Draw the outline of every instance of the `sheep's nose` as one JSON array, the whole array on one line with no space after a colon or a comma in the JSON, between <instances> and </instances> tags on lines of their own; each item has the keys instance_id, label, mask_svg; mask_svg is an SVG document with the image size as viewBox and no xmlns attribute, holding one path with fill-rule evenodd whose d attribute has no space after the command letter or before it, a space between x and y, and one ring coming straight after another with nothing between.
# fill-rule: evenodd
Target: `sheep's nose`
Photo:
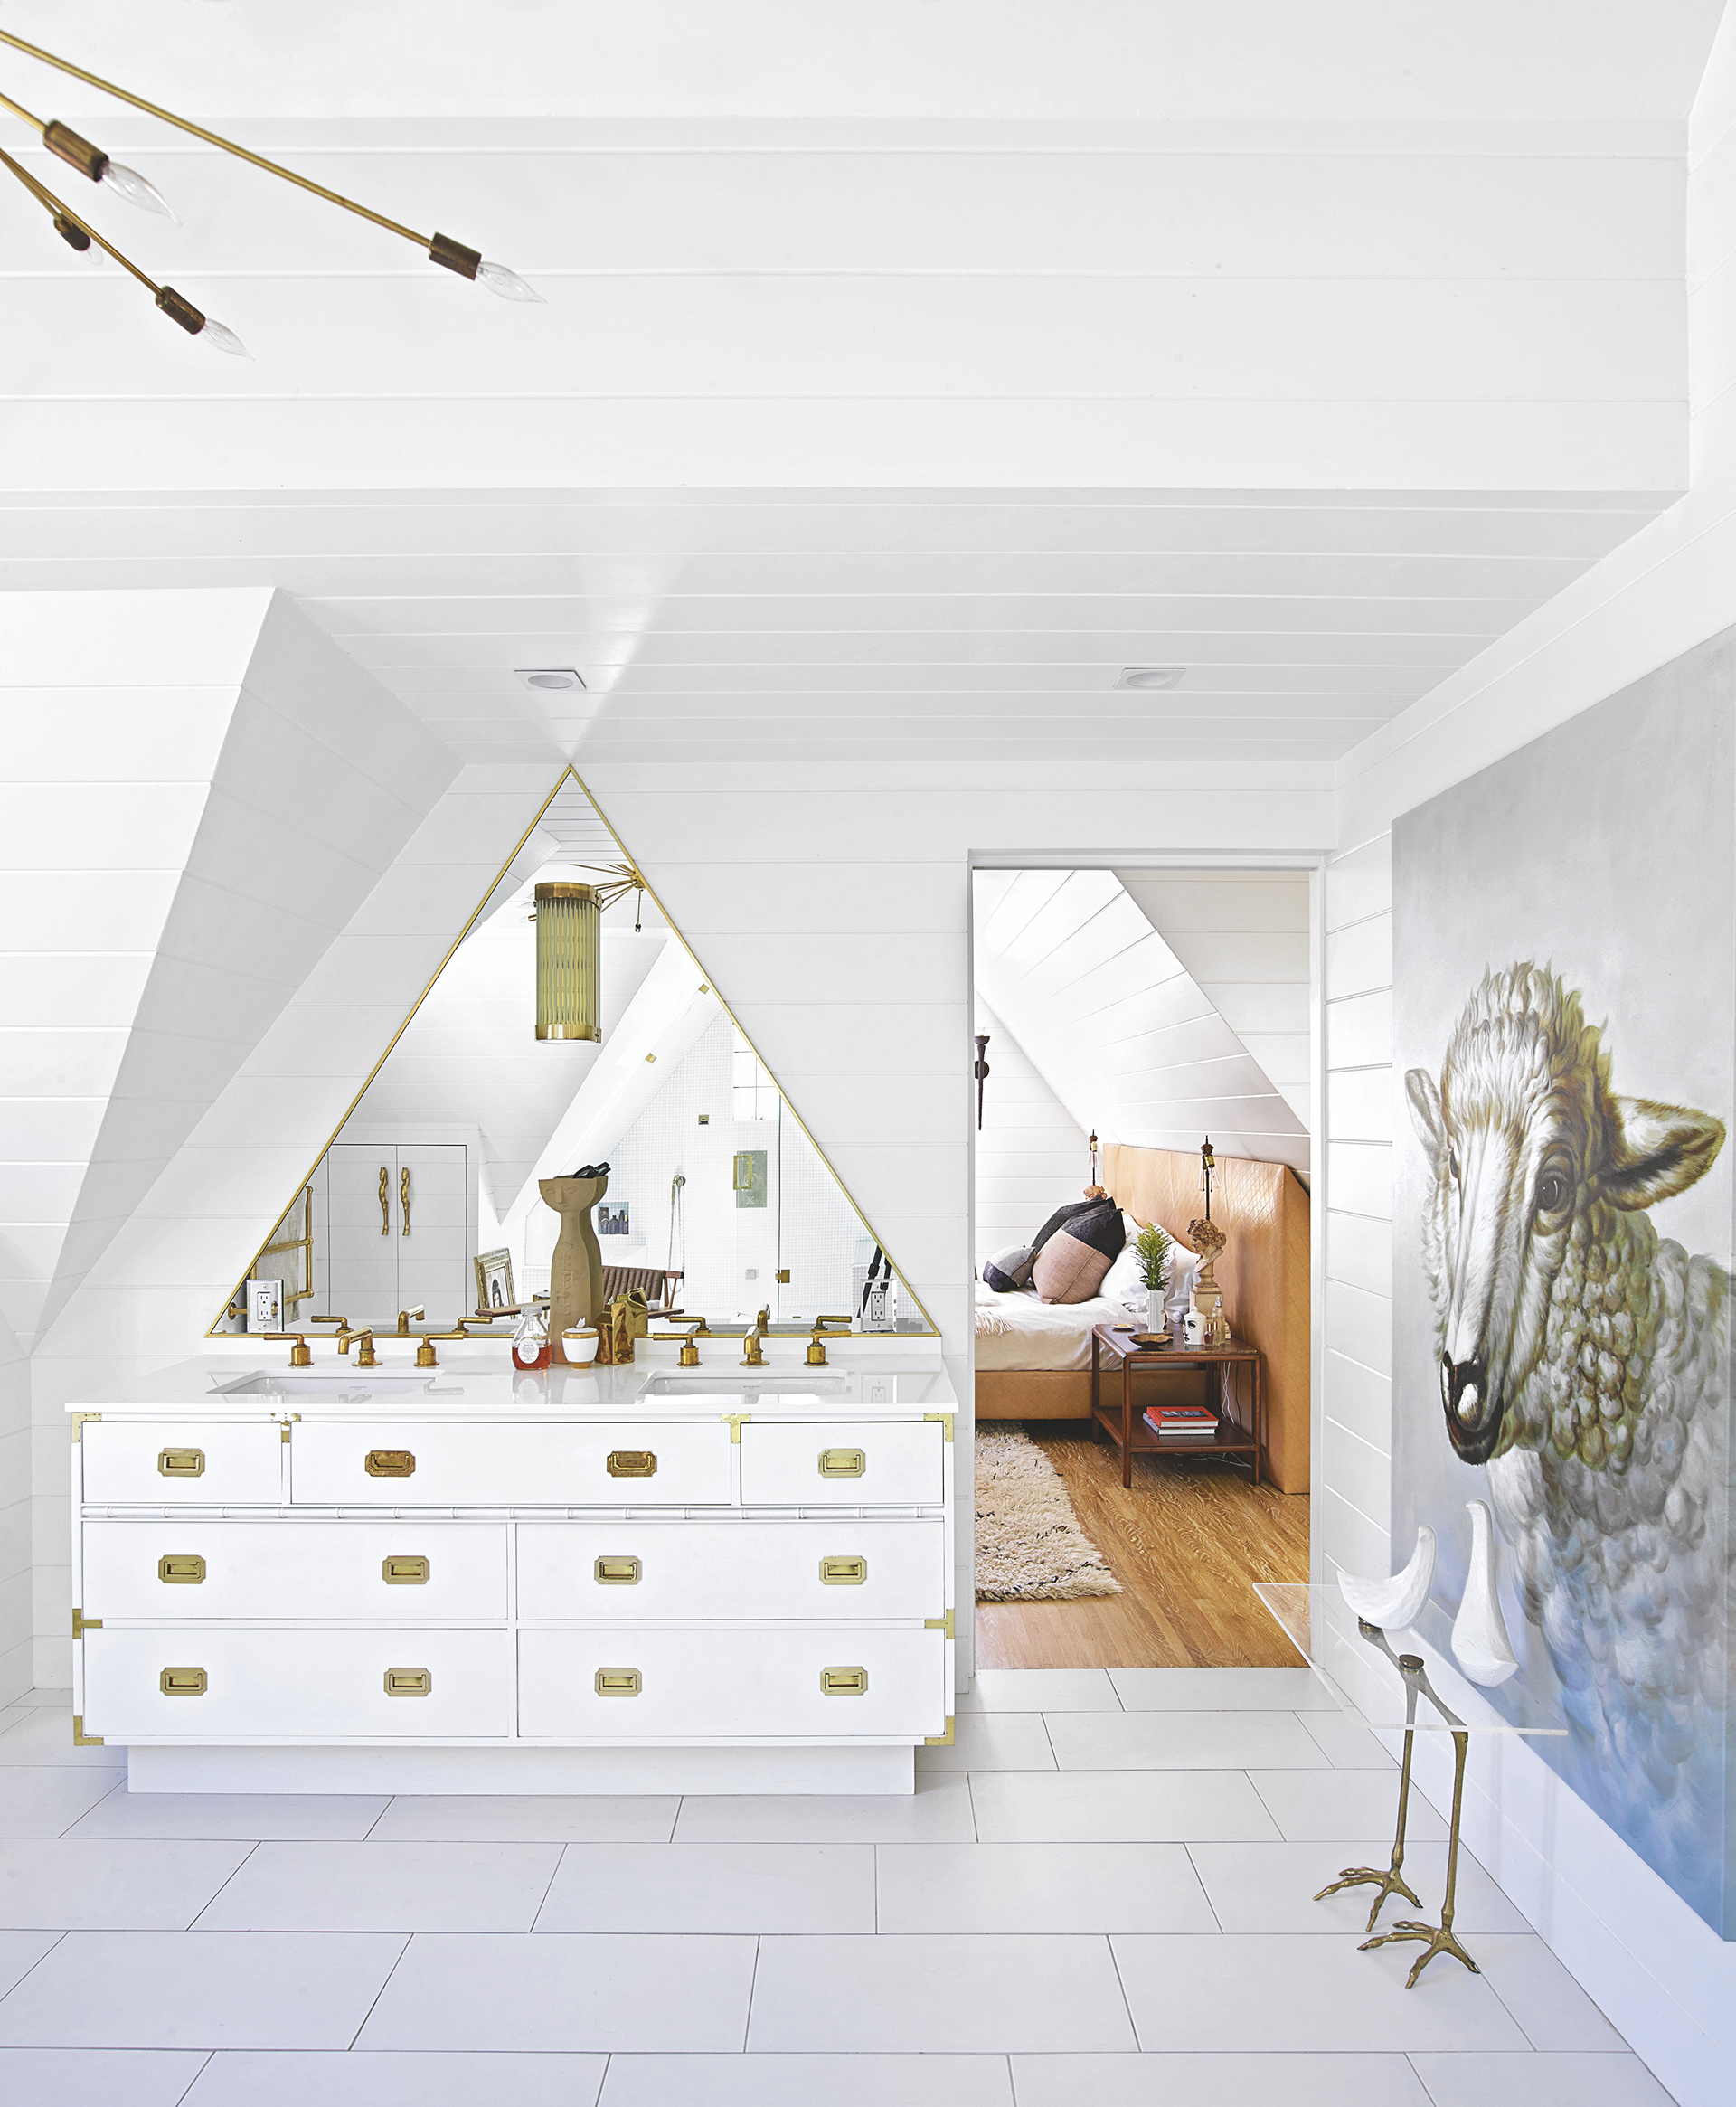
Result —
<instances>
[{"instance_id":1,"label":"sheep's nose","mask_svg":"<svg viewBox=\"0 0 1736 2107\"><path fill-rule=\"evenodd\" d=\"M1440 1366L1441 1394L1444 1410L1467 1426L1475 1426L1482 1413L1486 1387L1486 1374L1480 1356L1457 1363L1443 1353Z\"/></svg>"}]
</instances>

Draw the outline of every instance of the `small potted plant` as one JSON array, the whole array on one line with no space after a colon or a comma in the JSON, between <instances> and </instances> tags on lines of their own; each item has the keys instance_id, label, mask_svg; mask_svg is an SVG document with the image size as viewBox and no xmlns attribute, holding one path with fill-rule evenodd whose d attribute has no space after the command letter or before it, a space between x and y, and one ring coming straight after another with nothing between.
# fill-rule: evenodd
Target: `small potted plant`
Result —
<instances>
[{"instance_id":1,"label":"small potted plant","mask_svg":"<svg viewBox=\"0 0 1736 2107\"><path fill-rule=\"evenodd\" d=\"M1142 1278L1146 1292L1147 1331L1153 1335L1161 1333L1164 1323L1164 1299L1169 1279L1170 1259L1174 1240L1155 1224L1141 1229L1136 1246Z\"/></svg>"}]
</instances>

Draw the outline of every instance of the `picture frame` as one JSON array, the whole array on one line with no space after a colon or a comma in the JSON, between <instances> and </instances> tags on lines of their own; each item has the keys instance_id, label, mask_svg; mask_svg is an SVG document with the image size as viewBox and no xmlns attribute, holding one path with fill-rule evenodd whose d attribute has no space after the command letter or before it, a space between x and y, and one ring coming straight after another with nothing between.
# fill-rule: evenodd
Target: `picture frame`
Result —
<instances>
[{"instance_id":1,"label":"picture frame","mask_svg":"<svg viewBox=\"0 0 1736 2107\"><path fill-rule=\"evenodd\" d=\"M606 1199L597 1205L594 1216L595 1231L599 1237L617 1236L626 1238L631 1236L630 1203L625 1199L611 1201Z\"/></svg>"},{"instance_id":2,"label":"picture frame","mask_svg":"<svg viewBox=\"0 0 1736 2107\"><path fill-rule=\"evenodd\" d=\"M476 1309L480 1316L515 1307L516 1299L514 1285L512 1257L509 1250L504 1247L476 1254L474 1260L476 1286Z\"/></svg>"}]
</instances>

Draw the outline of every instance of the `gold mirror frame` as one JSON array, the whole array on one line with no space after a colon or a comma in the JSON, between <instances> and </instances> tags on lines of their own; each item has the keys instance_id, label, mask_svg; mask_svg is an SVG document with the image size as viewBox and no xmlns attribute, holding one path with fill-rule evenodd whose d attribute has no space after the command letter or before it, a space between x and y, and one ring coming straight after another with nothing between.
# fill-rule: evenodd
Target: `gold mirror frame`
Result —
<instances>
[{"instance_id":1,"label":"gold mirror frame","mask_svg":"<svg viewBox=\"0 0 1736 2107\"><path fill-rule=\"evenodd\" d=\"M598 800L571 763L565 766L504 860L495 875L351 1100L295 1189L297 1196L309 1186L319 1167L434 987L509 875L512 866L555 799L571 781L587 800L630 869L643 874ZM890 1252L760 1052L648 880L642 887L675 941L681 945L706 987L778 1091L779 1100L863 1228L890 1261ZM218 1330L269 1249L278 1216L239 1277L203 1336L209 1338L238 1336ZM895 1261L891 1262L901 1291L922 1318L925 1329L863 1335L881 1338L939 1338L939 1327Z\"/></svg>"}]
</instances>

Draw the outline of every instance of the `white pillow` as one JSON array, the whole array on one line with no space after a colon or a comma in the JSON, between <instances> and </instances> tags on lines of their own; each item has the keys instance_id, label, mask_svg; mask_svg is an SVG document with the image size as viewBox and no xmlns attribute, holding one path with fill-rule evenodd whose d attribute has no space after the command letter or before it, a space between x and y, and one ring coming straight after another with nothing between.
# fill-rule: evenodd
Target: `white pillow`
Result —
<instances>
[{"instance_id":1,"label":"white pillow","mask_svg":"<svg viewBox=\"0 0 1736 2107\"><path fill-rule=\"evenodd\" d=\"M1098 1291L1099 1297L1122 1303L1128 1303L1145 1294L1136 1242L1141 1229L1131 1216L1123 1210L1122 1220L1127 1240L1121 1252L1115 1260Z\"/></svg>"}]
</instances>

